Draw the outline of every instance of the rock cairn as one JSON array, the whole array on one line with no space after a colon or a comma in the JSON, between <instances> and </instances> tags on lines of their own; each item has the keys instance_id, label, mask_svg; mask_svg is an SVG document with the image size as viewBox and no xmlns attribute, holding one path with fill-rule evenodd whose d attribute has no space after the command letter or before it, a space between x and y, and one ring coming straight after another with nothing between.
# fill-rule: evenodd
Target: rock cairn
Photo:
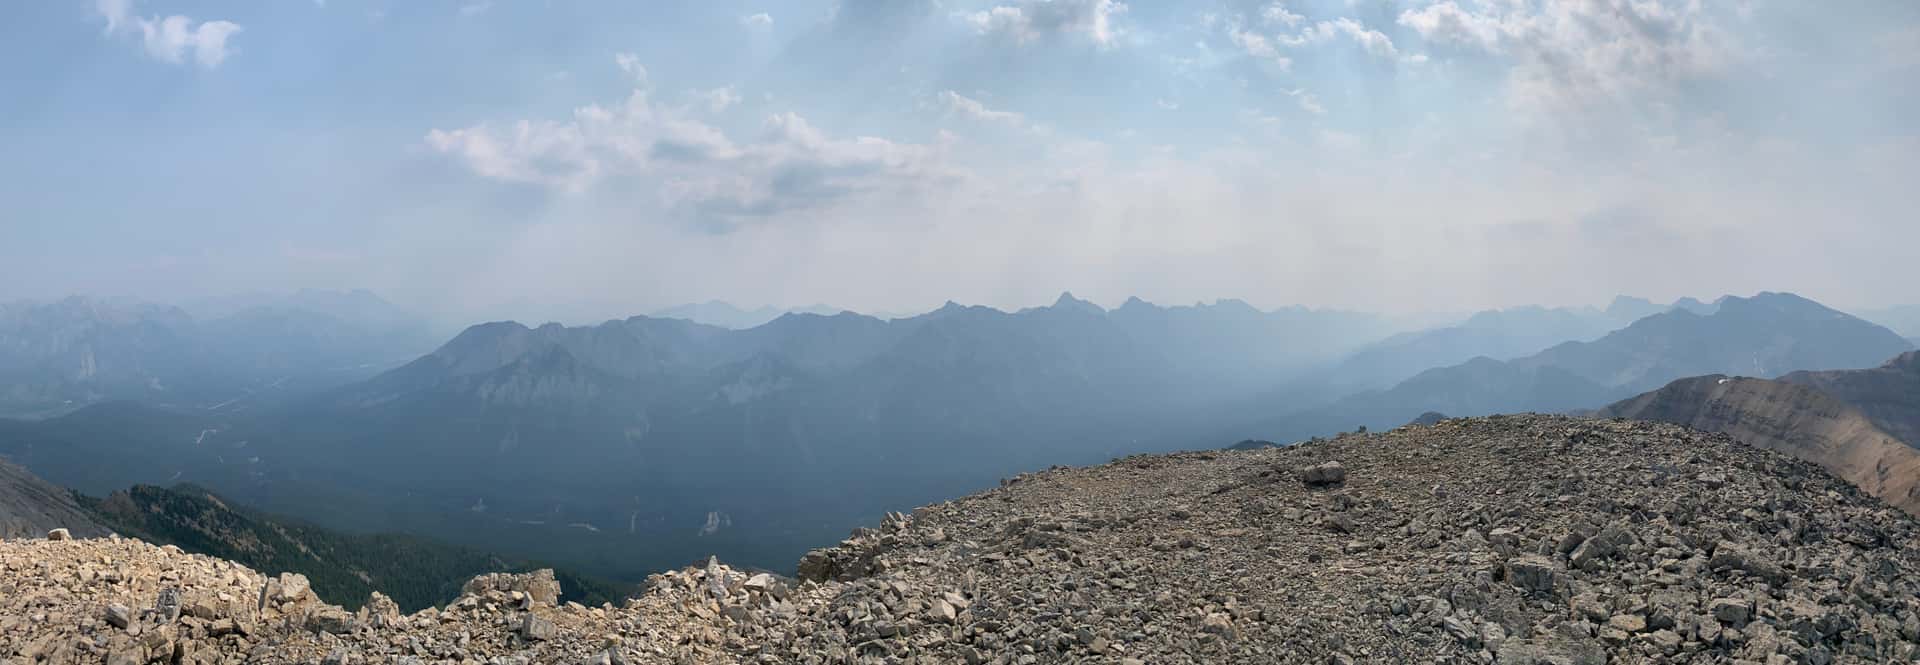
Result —
<instances>
[{"instance_id":1,"label":"rock cairn","mask_svg":"<svg viewBox=\"0 0 1920 665\"><path fill-rule=\"evenodd\" d=\"M1051 470L1013 478L992 491L899 514L801 560L797 579L733 569L714 561L652 576L642 594L618 607L560 603L551 573L483 576L445 607L404 615L378 594L355 614L320 602L298 575L266 576L230 563L124 539L25 540L0 543L0 657L19 663L1093 663L1521 663L1525 664L1698 663L1804 664L1913 662L1920 649L1920 550L1914 547L1916 521L1809 464L1673 425L1528 416L1452 420L1277 449L1129 457L1093 468Z\"/></svg>"}]
</instances>

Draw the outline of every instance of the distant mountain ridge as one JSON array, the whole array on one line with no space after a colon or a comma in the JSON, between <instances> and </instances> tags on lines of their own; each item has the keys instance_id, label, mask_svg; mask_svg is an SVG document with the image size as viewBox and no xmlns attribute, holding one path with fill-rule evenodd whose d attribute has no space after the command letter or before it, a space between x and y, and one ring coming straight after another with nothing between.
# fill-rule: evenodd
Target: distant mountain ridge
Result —
<instances>
[{"instance_id":1,"label":"distant mountain ridge","mask_svg":"<svg viewBox=\"0 0 1920 665\"><path fill-rule=\"evenodd\" d=\"M1583 330L1652 309L1661 310L1590 340L1566 342L1507 360L1479 357L1423 371L1385 388L1352 395L1306 379L1404 330L1388 316L1302 308L1263 310L1236 300L1167 308L1134 298L1110 310L1063 292L1051 305L1011 311L952 303L918 316L885 320L858 314L785 314L758 326L735 330L681 319L638 316L583 327L503 321L471 326L429 353L376 376L249 412L185 411L111 402L36 424L0 421L0 449L53 481L93 492L187 481L259 507L339 530L407 532L629 580L713 555L771 567L892 507L927 503L992 485L1000 478L1056 464L1092 463L1136 452L1215 446L1238 440L1289 442L1361 427L1389 429L1432 411L1461 417L1509 411L1590 409L1704 367L1729 372L1843 368L1911 348L1885 330L1786 293L1664 307L1633 298L1574 313L1527 309L1480 317L1473 327L1491 339L1516 339L1572 321ZM1270 397L1300 386L1314 393L1295 399Z\"/></svg>"},{"instance_id":2,"label":"distant mountain ridge","mask_svg":"<svg viewBox=\"0 0 1920 665\"><path fill-rule=\"evenodd\" d=\"M124 398L192 408L231 408L272 395L360 379L431 348L428 328L369 293L301 292L277 301L265 297L199 306L210 314L197 317L181 307L79 297L44 303L0 303L0 415L31 416L57 415L90 404Z\"/></svg>"},{"instance_id":3,"label":"distant mountain ridge","mask_svg":"<svg viewBox=\"0 0 1920 665\"><path fill-rule=\"evenodd\" d=\"M786 314L814 314L830 316L847 310L822 304L791 308L782 308L766 305L750 310L746 310L725 301L713 300L705 302L684 304L657 310L648 316L655 318L667 318L680 319L707 325L736 330L752 328L765 324Z\"/></svg>"},{"instance_id":4,"label":"distant mountain ridge","mask_svg":"<svg viewBox=\"0 0 1920 665\"><path fill-rule=\"evenodd\" d=\"M917 504L989 485L999 477L1056 463L1097 461L1143 448L1179 447L1210 416L1197 407L1273 381L1396 331L1385 317L1299 308L1262 311L1237 301L1164 308L1136 300L1111 311L1064 293L1053 305L1011 312L952 303L922 315L889 321L846 312L830 316L788 313L755 328L732 330L678 319L637 317L578 327L494 322L470 327L431 352L387 373L247 417L152 413L107 405L36 425L0 424L0 443L51 477L95 490L189 479L260 507L341 528L407 531L631 578L719 551L744 562L780 562L889 506ZM108 454L142 462L129 468L101 469L88 461Z\"/></svg>"},{"instance_id":5,"label":"distant mountain ridge","mask_svg":"<svg viewBox=\"0 0 1920 665\"><path fill-rule=\"evenodd\" d=\"M1681 377L1720 373L1777 376L1798 370L1871 367L1914 346L1886 329L1792 294L1762 293L1750 298L1724 297L1710 307L1679 307L1642 319L1591 342L1566 342L1527 357L1504 361L1481 357L1456 366L1428 370L1387 390L1354 394L1330 405L1267 421L1226 435L1233 438L1260 437L1289 441L1358 427L1393 427L1427 410L1463 416L1531 411L1558 412L1589 408L1649 390Z\"/></svg>"},{"instance_id":6,"label":"distant mountain ridge","mask_svg":"<svg viewBox=\"0 0 1920 665\"><path fill-rule=\"evenodd\" d=\"M1324 373L1336 393L1391 386L1426 369L1454 365L1482 357L1501 361L1527 356L1567 341L1590 341L1651 315L1678 308L1680 304L1663 306L1641 298L1619 296L1604 309L1592 307L1520 307L1479 312L1456 325L1401 334L1368 346Z\"/></svg>"}]
</instances>

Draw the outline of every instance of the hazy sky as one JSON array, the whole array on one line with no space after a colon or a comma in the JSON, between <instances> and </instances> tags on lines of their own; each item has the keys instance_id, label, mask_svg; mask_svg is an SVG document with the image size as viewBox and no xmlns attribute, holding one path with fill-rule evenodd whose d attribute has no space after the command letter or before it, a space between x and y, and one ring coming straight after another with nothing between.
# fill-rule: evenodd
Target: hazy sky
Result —
<instances>
[{"instance_id":1,"label":"hazy sky","mask_svg":"<svg viewBox=\"0 0 1920 665\"><path fill-rule=\"evenodd\" d=\"M953 300L1007 306L1045 303L1063 288L1111 305L1132 294L1167 303L1235 296L1259 303L1455 310L1527 302L1601 302L1621 292L1658 298L1789 289L1843 306L1913 301L1920 260L1920 3L1902 0L1827 3L1586 0L1116 2L1103 0L314 1L92 0L8 3L0 40L0 300L83 293L165 299L265 289L369 287L405 304L489 315L535 304L633 312L698 299L902 310Z\"/></svg>"}]
</instances>

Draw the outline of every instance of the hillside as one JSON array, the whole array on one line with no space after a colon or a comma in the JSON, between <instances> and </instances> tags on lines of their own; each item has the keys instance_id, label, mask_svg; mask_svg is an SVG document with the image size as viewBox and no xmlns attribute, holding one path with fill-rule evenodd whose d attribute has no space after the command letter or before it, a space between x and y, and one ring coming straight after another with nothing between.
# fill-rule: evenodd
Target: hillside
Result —
<instances>
[{"instance_id":1,"label":"hillside","mask_svg":"<svg viewBox=\"0 0 1920 665\"><path fill-rule=\"evenodd\" d=\"M136 663L161 652L268 663L438 660L633 663L843 662L1385 663L1418 662L1579 663L1779 662L1876 663L1912 660L1920 574L1915 520L1808 463L1673 425L1521 416L1458 420L1284 448L1130 457L1097 467L1026 474L990 491L896 515L800 560L800 581L741 573L717 562L653 576L647 593L615 608L555 604L551 580L538 575L476 578L453 604L407 616L377 597L358 615L321 605L303 582L125 540L8 541L0 545L1 615L46 617L0 630L0 651ZM162 584L178 585L184 617L142 615Z\"/></svg>"},{"instance_id":2,"label":"hillside","mask_svg":"<svg viewBox=\"0 0 1920 665\"><path fill-rule=\"evenodd\" d=\"M71 491L44 481L16 464L0 458L0 538L16 538L41 536L56 528L66 528L77 537L104 536L108 531L76 498Z\"/></svg>"},{"instance_id":3,"label":"hillside","mask_svg":"<svg viewBox=\"0 0 1920 665\"><path fill-rule=\"evenodd\" d=\"M1780 381L1809 387L1859 408L1878 427L1913 446L1920 446L1920 352L1907 352L1879 366L1866 369L1791 373L1781 377Z\"/></svg>"},{"instance_id":4,"label":"hillside","mask_svg":"<svg viewBox=\"0 0 1920 665\"><path fill-rule=\"evenodd\" d=\"M87 510L118 533L262 569L305 574L319 598L354 608L374 590L383 591L407 612L453 600L465 580L484 573L530 567L530 564L420 538L395 534L352 535L233 506L204 489L184 485L171 488L136 486L101 499L82 498ZM590 579L562 574L566 599L597 602L625 595L619 587Z\"/></svg>"},{"instance_id":5,"label":"hillside","mask_svg":"<svg viewBox=\"0 0 1920 665\"><path fill-rule=\"evenodd\" d=\"M1911 513L1920 512L1920 451L1875 424L1860 408L1819 390L1782 380L1770 380L1713 375L1678 380L1660 389L1600 409L1596 415L1677 423L1702 430L1727 433L1740 441L1816 463L1874 495Z\"/></svg>"}]
</instances>

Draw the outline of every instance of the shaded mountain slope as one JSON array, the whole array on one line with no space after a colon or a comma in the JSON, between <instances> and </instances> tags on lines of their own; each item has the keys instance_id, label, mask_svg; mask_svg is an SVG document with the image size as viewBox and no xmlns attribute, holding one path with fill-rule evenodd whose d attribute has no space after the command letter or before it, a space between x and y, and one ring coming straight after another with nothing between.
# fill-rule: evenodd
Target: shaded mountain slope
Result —
<instances>
[{"instance_id":1,"label":"shaded mountain slope","mask_svg":"<svg viewBox=\"0 0 1920 665\"><path fill-rule=\"evenodd\" d=\"M43 537L52 529L65 528L75 537L93 537L105 535L109 531L76 498L72 491L41 480L22 467L0 459L0 538Z\"/></svg>"},{"instance_id":2,"label":"shaded mountain slope","mask_svg":"<svg viewBox=\"0 0 1920 665\"><path fill-rule=\"evenodd\" d=\"M119 533L158 544L173 544L188 552L209 555L259 569L305 574L319 598L353 607L377 590L391 597L402 610L410 611L445 603L459 594L461 585L475 575L532 566L469 549L399 534L346 534L236 506L201 488L183 484L172 488L138 486L98 499L84 499L88 509ZM563 591L568 598L593 603L620 599L627 592L618 586L562 573Z\"/></svg>"}]
</instances>

